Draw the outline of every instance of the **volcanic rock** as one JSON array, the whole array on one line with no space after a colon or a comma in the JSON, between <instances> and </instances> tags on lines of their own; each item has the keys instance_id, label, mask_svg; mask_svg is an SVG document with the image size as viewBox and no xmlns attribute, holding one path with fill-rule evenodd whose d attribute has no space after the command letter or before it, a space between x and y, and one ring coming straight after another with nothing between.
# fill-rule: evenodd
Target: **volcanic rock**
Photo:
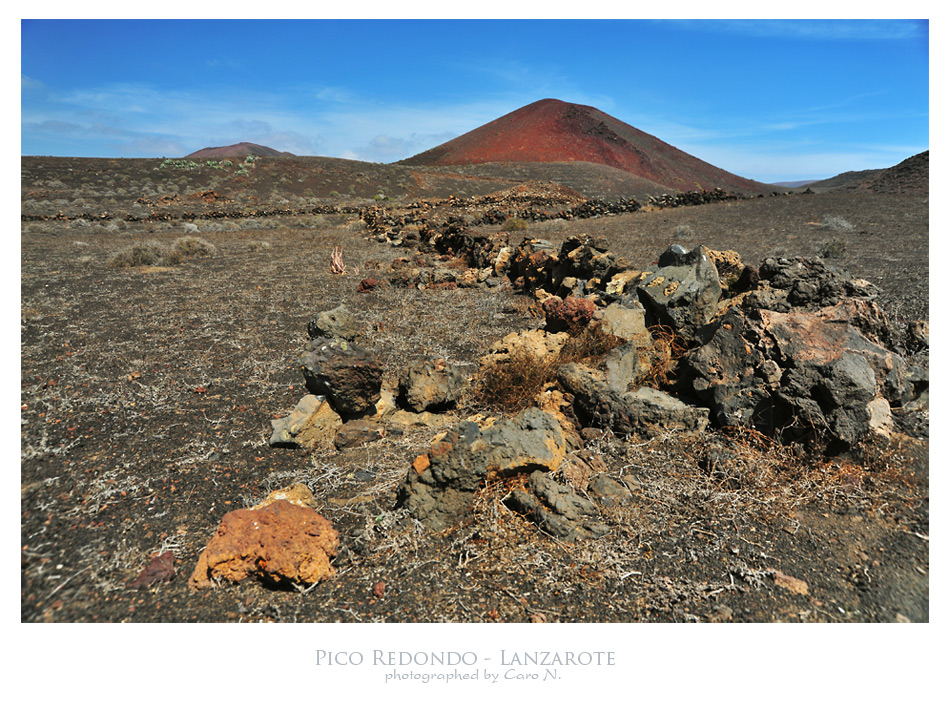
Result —
<instances>
[{"instance_id":1,"label":"volcanic rock","mask_svg":"<svg viewBox=\"0 0 950 708\"><path fill-rule=\"evenodd\" d=\"M224 516L214 536L201 554L188 584L194 589L214 587L218 581L240 582L249 577L256 578L267 584L280 586L287 583L311 585L335 574L330 562L339 545L339 535L329 521L312 509L295 505L285 500L279 500L267 506L256 510L247 509L230 512Z\"/></svg>"},{"instance_id":2,"label":"volcanic rock","mask_svg":"<svg viewBox=\"0 0 950 708\"><path fill-rule=\"evenodd\" d=\"M440 411L453 407L457 401L466 380L464 373L459 367L448 363L443 359L415 361L401 377L399 385L399 403L410 410L420 413L424 411Z\"/></svg>"},{"instance_id":3,"label":"volcanic rock","mask_svg":"<svg viewBox=\"0 0 950 708\"><path fill-rule=\"evenodd\" d=\"M781 431L785 437L810 436L825 440L833 448L848 447L865 437L874 427L886 427L888 418L880 401L896 406L910 399L913 393L906 377L906 363L902 357L868 338L853 322L873 320L874 305L851 300L813 312L798 310L791 312L730 309L704 332L707 342L687 355L684 363L695 394L712 407L714 421L721 426L751 426L770 434Z\"/></svg>"},{"instance_id":4,"label":"volcanic rock","mask_svg":"<svg viewBox=\"0 0 950 708\"><path fill-rule=\"evenodd\" d=\"M269 444L273 447L301 447L311 450L329 447L342 421L340 417L326 401L324 397L308 394L300 400L291 414L283 418L271 421L273 432Z\"/></svg>"},{"instance_id":5,"label":"volcanic rock","mask_svg":"<svg viewBox=\"0 0 950 708\"><path fill-rule=\"evenodd\" d=\"M325 396L342 418L350 419L374 413L376 403L380 397L383 368L379 359L364 349L336 340L322 338L311 341L311 350L302 355L299 362L308 390L312 393Z\"/></svg>"},{"instance_id":6,"label":"volcanic rock","mask_svg":"<svg viewBox=\"0 0 950 708\"><path fill-rule=\"evenodd\" d=\"M306 484L302 483L298 483L289 487L279 489L272 492L261 502L250 508L253 510L261 509L279 500L285 500L290 503L302 507L315 508L317 503L316 499Z\"/></svg>"},{"instance_id":7,"label":"volcanic rock","mask_svg":"<svg viewBox=\"0 0 950 708\"><path fill-rule=\"evenodd\" d=\"M336 434L334 444L337 449L357 447L381 439L386 433L386 425L377 420L367 418L349 421L340 426Z\"/></svg>"},{"instance_id":8,"label":"volcanic rock","mask_svg":"<svg viewBox=\"0 0 950 708\"><path fill-rule=\"evenodd\" d=\"M567 455L558 471L559 479L567 484L575 490L580 491L586 490L592 478L607 471L606 463L600 455L589 450L577 450Z\"/></svg>"},{"instance_id":9,"label":"volcanic rock","mask_svg":"<svg viewBox=\"0 0 950 708\"><path fill-rule=\"evenodd\" d=\"M334 309L320 312L307 325L308 334L311 339L326 338L334 338L352 341L360 334L360 328L355 322L353 316L343 304Z\"/></svg>"},{"instance_id":10,"label":"volcanic rock","mask_svg":"<svg viewBox=\"0 0 950 708\"><path fill-rule=\"evenodd\" d=\"M428 453L417 458L399 492L399 504L433 530L439 531L460 522L470 513L476 492L488 482L534 471L552 471L557 469L566 454L564 437L555 418L535 408L528 408L510 420L500 422L483 430L475 422L462 422L431 447Z\"/></svg>"},{"instance_id":11,"label":"volcanic rock","mask_svg":"<svg viewBox=\"0 0 950 708\"><path fill-rule=\"evenodd\" d=\"M538 330L526 330L518 333L511 333L493 344L488 354L480 359L480 366L501 365L520 360L531 359L537 361L554 360L570 337L567 332L551 333Z\"/></svg>"},{"instance_id":12,"label":"volcanic rock","mask_svg":"<svg viewBox=\"0 0 950 708\"><path fill-rule=\"evenodd\" d=\"M148 565L144 568L136 579L127 583L126 587L130 589L139 589L144 588L159 582L168 582L175 576L174 563L174 555L172 551L168 551L160 554L156 553L150 559Z\"/></svg>"},{"instance_id":13,"label":"volcanic rock","mask_svg":"<svg viewBox=\"0 0 950 708\"><path fill-rule=\"evenodd\" d=\"M657 269L645 274L638 288L638 293L653 322L670 327L686 340L692 339L700 327L714 315L722 290L717 269L701 245L690 251L674 244L660 256Z\"/></svg>"},{"instance_id":14,"label":"volcanic rock","mask_svg":"<svg viewBox=\"0 0 950 708\"><path fill-rule=\"evenodd\" d=\"M542 305L546 318L545 330L552 333L564 332L577 333L586 327L594 313L595 307L594 303L588 299L569 296L563 299L559 297L551 297L545 300Z\"/></svg>"},{"instance_id":15,"label":"volcanic rock","mask_svg":"<svg viewBox=\"0 0 950 708\"><path fill-rule=\"evenodd\" d=\"M514 489L505 500L505 505L514 511L524 515L539 526L542 530L562 541L571 542L601 537L609 532L609 527L602 522L598 509L592 502L576 493L568 486L560 484L541 471L530 474L526 490Z\"/></svg>"},{"instance_id":16,"label":"volcanic rock","mask_svg":"<svg viewBox=\"0 0 950 708\"><path fill-rule=\"evenodd\" d=\"M645 309L637 298L625 298L621 301L612 303L604 308L599 308L594 314L592 319L600 324L601 329L607 334L626 341L634 342L644 348L649 348L652 343L652 337L647 327Z\"/></svg>"},{"instance_id":17,"label":"volcanic rock","mask_svg":"<svg viewBox=\"0 0 950 708\"><path fill-rule=\"evenodd\" d=\"M618 390L612 387L602 373L581 364L572 364L561 366L558 375L558 382L574 396L574 410L582 425L603 428L609 428L619 435L642 434L652 434L659 430L679 429L686 432L696 432L705 428L708 421L708 411L704 408L691 406L665 392L645 387L632 391Z\"/></svg>"},{"instance_id":18,"label":"volcanic rock","mask_svg":"<svg viewBox=\"0 0 950 708\"><path fill-rule=\"evenodd\" d=\"M597 474L590 482L587 489L588 495L599 504L606 507L612 507L625 504L631 500L632 496L629 490L622 484L613 479L606 474Z\"/></svg>"}]
</instances>

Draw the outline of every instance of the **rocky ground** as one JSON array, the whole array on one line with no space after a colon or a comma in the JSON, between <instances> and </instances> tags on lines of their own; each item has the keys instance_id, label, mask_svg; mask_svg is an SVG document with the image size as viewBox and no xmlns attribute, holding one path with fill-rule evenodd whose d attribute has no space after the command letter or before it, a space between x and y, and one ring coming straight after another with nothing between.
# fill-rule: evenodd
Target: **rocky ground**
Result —
<instances>
[{"instance_id":1,"label":"rocky ground","mask_svg":"<svg viewBox=\"0 0 950 708\"><path fill-rule=\"evenodd\" d=\"M929 620L929 448L926 417L894 432L889 440L853 446L845 455L825 456L825 447L783 445L757 432L708 427L689 436L660 432L619 434L608 425L585 427L575 451L596 460L606 490L622 490L615 503L584 485L581 497L596 505L598 533L568 541L511 500L513 492L542 489L519 474L488 481L472 495L472 514L435 530L399 500L421 454L433 459L433 440L470 418L513 416L465 385L457 407L432 413L403 411L400 421L314 451L271 446L272 421L288 416L308 390L298 361L310 344L314 315L343 306L353 315L352 343L378 359L384 387L398 392L398 380L416 358L442 359L470 380L497 339L544 324L546 310L506 280L461 288L459 259L433 252L413 265L427 223L369 229L365 209L378 199L353 210L327 209L327 213L196 219L171 211L163 221L78 218L23 220L21 267L21 621L26 622L682 622L925 622ZM633 266L648 270L671 243L736 251L747 265L782 256L819 256L878 287L890 328L903 333L915 321L928 319L928 203L925 195L849 191L723 202L622 214L473 225L470 233L546 239L556 246L582 234L602 241ZM189 582L225 513L260 504L270 493L298 485L338 533L331 576L318 581ZM169 258L151 265L122 266L117 253L150 241ZM428 217L434 229L456 213L472 221L472 206L442 202ZM42 194L24 195L24 215L54 216ZM342 272L330 272L334 248L342 252ZM411 277L390 268L403 257ZM579 203L566 197L551 210ZM742 467L716 468L722 458Z\"/></svg>"}]
</instances>

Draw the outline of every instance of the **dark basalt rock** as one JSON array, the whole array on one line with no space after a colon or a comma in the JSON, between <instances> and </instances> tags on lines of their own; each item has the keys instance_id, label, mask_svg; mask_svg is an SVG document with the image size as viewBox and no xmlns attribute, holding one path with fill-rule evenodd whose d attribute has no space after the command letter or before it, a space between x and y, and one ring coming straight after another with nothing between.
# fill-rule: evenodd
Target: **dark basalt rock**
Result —
<instances>
[{"instance_id":1,"label":"dark basalt rock","mask_svg":"<svg viewBox=\"0 0 950 708\"><path fill-rule=\"evenodd\" d=\"M307 388L312 394L325 396L335 411L346 420L374 413L376 403L380 397L383 369L382 364L376 356L361 348L338 340L321 338L311 341L311 350L302 355L299 362Z\"/></svg>"}]
</instances>

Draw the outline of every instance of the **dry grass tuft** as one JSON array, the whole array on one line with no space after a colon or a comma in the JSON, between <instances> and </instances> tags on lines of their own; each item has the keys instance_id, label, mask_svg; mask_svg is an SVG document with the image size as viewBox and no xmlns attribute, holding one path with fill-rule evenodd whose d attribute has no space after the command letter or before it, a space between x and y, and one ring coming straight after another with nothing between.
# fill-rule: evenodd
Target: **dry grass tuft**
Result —
<instances>
[{"instance_id":1,"label":"dry grass tuft","mask_svg":"<svg viewBox=\"0 0 950 708\"><path fill-rule=\"evenodd\" d=\"M212 254L217 250L215 246L205 239L194 236L184 236L175 240L172 246L174 250L178 251L185 256L207 256Z\"/></svg>"},{"instance_id":2,"label":"dry grass tuft","mask_svg":"<svg viewBox=\"0 0 950 708\"><path fill-rule=\"evenodd\" d=\"M569 339L557 354L545 357L541 357L524 350L513 351L507 360L482 367L472 381L469 397L472 405L508 414L513 414L533 405L536 397L549 385L556 381L558 371L562 365L569 363L583 363L592 366L604 358L609 351L623 343L621 339L603 331L598 324L591 324L577 335Z\"/></svg>"},{"instance_id":3,"label":"dry grass tuft","mask_svg":"<svg viewBox=\"0 0 950 708\"><path fill-rule=\"evenodd\" d=\"M689 350L687 342L671 328L665 325L655 325L649 328L653 342L649 369L638 381L638 385L645 385L655 388L663 388L671 383L672 375L678 362Z\"/></svg>"},{"instance_id":4,"label":"dry grass tuft","mask_svg":"<svg viewBox=\"0 0 950 708\"><path fill-rule=\"evenodd\" d=\"M180 264L184 259L184 254L179 250L171 248L157 241L147 241L129 245L116 252L108 259L107 264L112 267L170 266Z\"/></svg>"}]
</instances>

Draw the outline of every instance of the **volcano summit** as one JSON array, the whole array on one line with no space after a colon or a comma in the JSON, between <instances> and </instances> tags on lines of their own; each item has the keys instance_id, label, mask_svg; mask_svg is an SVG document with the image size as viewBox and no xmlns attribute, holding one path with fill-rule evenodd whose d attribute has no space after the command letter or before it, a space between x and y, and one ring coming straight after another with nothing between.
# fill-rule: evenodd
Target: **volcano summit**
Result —
<instances>
[{"instance_id":1,"label":"volcano summit","mask_svg":"<svg viewBox=\"0 0 950 708\"><path fill-rule=\"evenodd\" d=\"M561 163L582 162L606 165L651 181L675 191L710 190L717 188L740 193L770 192L773 187L734 175L688 154L593 107L569 103L555 99L543 99L512 112L443 144L402 161L407 166L444 166L495 163Z\"/></svg>"}]
</instances>

